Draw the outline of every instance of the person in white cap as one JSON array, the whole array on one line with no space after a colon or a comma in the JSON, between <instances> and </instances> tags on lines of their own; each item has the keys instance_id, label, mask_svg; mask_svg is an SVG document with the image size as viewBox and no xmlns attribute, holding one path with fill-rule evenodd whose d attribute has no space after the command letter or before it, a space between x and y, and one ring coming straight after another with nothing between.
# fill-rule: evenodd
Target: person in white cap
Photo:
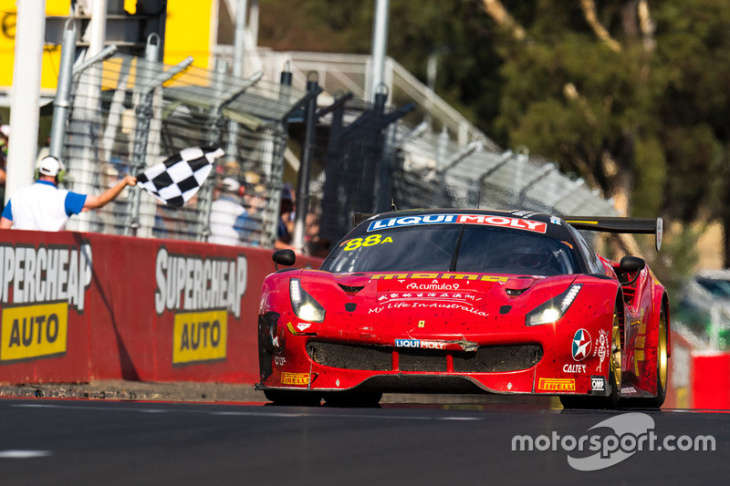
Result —
<instances>
[{"instance_id":1,"label":"person in white cap","mask_svg":"<svg viewBox=\"0 0 730 486\"><path fill-rule=\"evenodd\" d=\"M135 186L137 181L134 176L127 176L99 196L81 194L58 188L58 183L65 171L63 163L57 158L53 156L47 156L40 160L37 165L36 182L30 186L17 190L11 197L4 209L0 221L0 229L12 229L47 231L58 231L63 230L70 216L89 210L101 208L118 196L126 186Z\"/></svg>"}]
</instances>

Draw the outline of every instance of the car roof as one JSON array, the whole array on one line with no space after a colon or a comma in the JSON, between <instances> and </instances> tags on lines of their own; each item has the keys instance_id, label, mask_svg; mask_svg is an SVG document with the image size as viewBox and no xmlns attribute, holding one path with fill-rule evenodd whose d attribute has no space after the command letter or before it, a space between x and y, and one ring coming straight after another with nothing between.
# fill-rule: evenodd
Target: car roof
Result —
<instances>
[{"instance_id":1,"label":"car roof","mask_svg":"<svg viewBox=\"0 0 730 486\"><path fill-rule=\"evenodd\" d=\"M539 213L521 210L500 210L484 209L462 208L457 209L451 208L434 208L430 209L421 209L399 210L377 214L360 223L368 228L374 221L426 215L438 215L445 214L487 216L533 221L545 224L545 235L552 238L573 242L574 238L567 228L568 224L560 217L543 213Z\"/></svg>"}]
</instances>

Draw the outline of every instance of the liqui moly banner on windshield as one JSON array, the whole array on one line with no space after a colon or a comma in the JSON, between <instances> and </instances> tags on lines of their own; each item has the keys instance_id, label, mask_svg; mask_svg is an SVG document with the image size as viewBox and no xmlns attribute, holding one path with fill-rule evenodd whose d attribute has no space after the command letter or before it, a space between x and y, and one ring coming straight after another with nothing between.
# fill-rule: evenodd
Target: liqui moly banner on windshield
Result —
<instances>
[{"instance_id":1,"label":"liqui moly banner on windshield","mask_svg":"<svg viewBox=\"0 0 730 486\"><path fill-rule=\"evenodd\" d=\"M437 224L472 224L505 227L539 233L545 233L547 228L547 224L542 222L510 217L485 215L463 214L428 214L426 215L407 216L384 219L371 222L368 228L368 232L407 226L411 226Z\"/></svg>"}]
</instances>

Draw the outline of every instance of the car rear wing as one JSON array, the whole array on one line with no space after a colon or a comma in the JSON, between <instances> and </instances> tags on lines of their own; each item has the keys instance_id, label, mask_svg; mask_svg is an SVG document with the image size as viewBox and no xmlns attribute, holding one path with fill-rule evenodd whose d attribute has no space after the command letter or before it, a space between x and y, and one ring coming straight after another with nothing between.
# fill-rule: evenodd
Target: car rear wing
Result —
<instances>
[{"instance_id":1,"label":"car rear wing","mask_svg":"<svg viewBox=\"0 0 730 486\"><path fill-rule=\"evenodd\" d=\"M563 220L575 228L581 230L610 232L617 233L654 234L656 250L659 251L662 243L663 229L663 218L609 217L565 216Z\"/></svg>"}]
</instances>

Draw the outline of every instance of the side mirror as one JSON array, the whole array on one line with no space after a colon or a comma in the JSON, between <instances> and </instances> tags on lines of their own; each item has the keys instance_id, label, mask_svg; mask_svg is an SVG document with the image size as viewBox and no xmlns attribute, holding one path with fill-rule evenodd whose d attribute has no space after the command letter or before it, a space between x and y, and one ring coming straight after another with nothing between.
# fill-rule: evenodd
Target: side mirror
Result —
<instances>
[{"instance_id":1,"label":"side mirror","mask_svg":"<svg viewBox=\"0 0 730 486\"><path fill-rule=\"evenodd\" d=\"M637 272L645 268L646 264L644 260L638 257L632 256L625 256L621 259L619 267L622 272L631 273Z\"/></svg>"},{"instance_id":2,"label":"side mirror","mask_svg":"<svg viewBox=\"0 0 730 486\"><path fill-rule=\"evenodd\" d=\"M644 260L638 257L630 256L624 256L621 260L619 264L619 270L624 274L629 274L636 273L636 275L630 280L626 282L619 282L623 285L630 285L634 283L638 278L640 271L645 268L646 264Z\"/></svg>"},{"instance_id":3,"label":"side mirror","mask_svg":"<svg viewBox=\"0 0 730 486\"><path fill-rule=\"evenodd\" d=\"M295 252L287 248L282 250L278 250L273 253L272 258L276 264L280 264L284 266L291 266L295 264L296 258Z\"/></svg>"}]
</instances>

